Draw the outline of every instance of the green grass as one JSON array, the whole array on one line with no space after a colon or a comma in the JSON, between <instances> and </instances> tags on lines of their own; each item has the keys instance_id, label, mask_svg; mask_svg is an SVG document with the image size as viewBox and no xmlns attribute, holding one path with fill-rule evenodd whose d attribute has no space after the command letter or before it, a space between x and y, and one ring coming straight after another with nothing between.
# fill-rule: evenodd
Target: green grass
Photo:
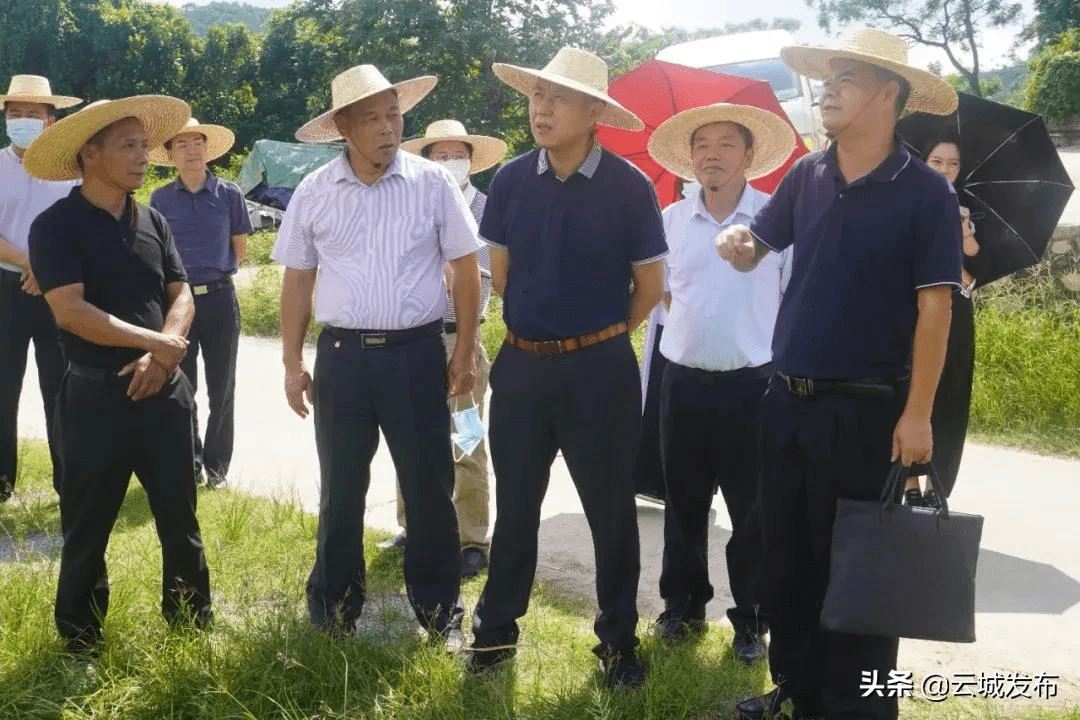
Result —
<instances>
[{"instance_id":1,"label":"green grass","mask_svg":"<svg viewBox=\"0 0 1080 720\"><path fill-rule=\"evenodd\" d=\"M976 366L973 386L970 430L975 439L1047 453L1080 457L1080 303L1076 297L1056 288L1043 271L1036 271L1030 279L1000 281L976 293Z\"/></svg>"},{"instance_id":2,"label":"green grass","mask_svg":"<svg viewBox=\"0 0 1080 720\"><path fill-rule=\"evenodd\" d=\"M7 719L241 720L450 719L456 720L728 718L735 699L763 690L768 684L764 668L747 669L733 660L727 648L731 630L714 624L701 641L676 648L663 647L639 628L651 676L640 690L611 692L604 689L592 655L591 606L538 586L523 624L519 660L488 678L475 680L464 673L460 661L416 637L413 621L399 611L404 591L398 552L375 547L386 533L365 532L371 601L364 613L374 631L403 625L405 630L389 641L333 639L308 627L302 592L314 550L315 519L289 502L258 499L229 490L200 493L199 514L210 567L217 624L205 634L170 633L159 615L160 553L144 493L133 482L108 550L113 599L105 625L108 641L101 659L90 665L76 663L64 655L51 618L57 568L56 553L27 550L34 538L55 537L60 523L48 477L48 458L41 441L23 442L18 496L0 509L0 541L22 549L21 555L0 565L0 717ZM1017 711L1006 704L950 701L942 705L912 701L903 703L904 718L1036 718L1080 720L1080 710ZM483 581L468 581L462 589L467 609L474 605Z\"/></svg>"},{"instance_id":3,"label":"green grass","mask_svg":"<svg viewBox=\"0 0 1080 720\"><path fill-rule=\"evenodd\" d=\"M264 229L252 233L247 240L247 257L243 266L260 266L269 265L273 263L270 257L277 235L276 229Z\"/></svg>"}]
</instances>

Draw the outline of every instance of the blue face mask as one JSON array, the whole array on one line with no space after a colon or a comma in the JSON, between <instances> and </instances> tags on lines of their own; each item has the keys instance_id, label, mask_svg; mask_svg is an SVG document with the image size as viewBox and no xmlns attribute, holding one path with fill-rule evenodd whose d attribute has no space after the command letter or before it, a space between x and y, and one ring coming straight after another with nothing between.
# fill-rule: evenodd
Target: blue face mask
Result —
<instances>
[{"instance_id":1,"label":"blue face mask","mask_svg":"<svg viewBox=\"0 0 1080 720\"><path fill-rule=\"evenodd\" d=\"M40 135L44 128L44 121L36 118L12 118L6 120L6 131L7 135L15 146L23 150L27 149L34 140Z\"/></svg>"},{"instance_id":2,"label":"blue face mask","mask_svg":"<svg viewBox=\"0 0 1080 720\"><path fill-rule=\"evenodd\" d=\"M455 461L459 461L464 457L471 454L485 437L485 428L479 414L479 408L475 405L452 413L453 431L451 437L454 447ZM461 457L457 456L460 449Z\"/></svg>"}]
</instances>

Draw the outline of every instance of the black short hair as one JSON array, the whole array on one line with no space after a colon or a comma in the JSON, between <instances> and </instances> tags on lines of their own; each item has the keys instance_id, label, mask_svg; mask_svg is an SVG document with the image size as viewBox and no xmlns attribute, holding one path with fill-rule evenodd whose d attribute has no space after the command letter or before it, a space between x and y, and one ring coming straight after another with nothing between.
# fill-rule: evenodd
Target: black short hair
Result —
<instances>
[{"instance_id":1,"label":"black short hair","mask_svg":"<svg viewBox=\"0 0 1080 720\"><path fill-rule=\"evenodd\" d=\"M445 142L440 140L440 141L433 142L421 148L421 156L430 160L431 150L432 147L439 142ZM474 150L472 144L462 141L466 147L471 160Z\"/></svg>"},{"instance_id":2,"label":"black short hair","mask_svg":"<svg viewBox=\"0 0 1080 720\"><path fill-rule=\"evenodd\" d=\"M753 149L753 135L751 131L743 125L737 122L724 120L708 123L709 125L724 122L734 125L744 140L746 150L750 150ZM692 147L697 130L705 126L703 125L698 127L691 133L690 140L690 144Z\"/></svg>"},{"instance_id":3,"label":"black short hair","mask_svg":"<svg viewBox=\"0 0 1080 720\"><path fill-rule=\"evenodd\" d=\"M898 118L906 106L910 97L911 89L910 83L904 78L898 74L881 66L872 66L875 76L884 83L892 82L896 82L899 87L895 110Z\"/></svg>"},{"instance_id":4,"label":"black short hair","mask_svg":"<svg viewBox=\"0 0 1080 720\"><path fill-rule=\"evenodd\" d=\"M926 161L933 150L938 146L942 144L953 144L959 151L960 145L960 136L957 130L947 129L933 136L922 148L921 158Z\"/></svg>"}]
</instances>

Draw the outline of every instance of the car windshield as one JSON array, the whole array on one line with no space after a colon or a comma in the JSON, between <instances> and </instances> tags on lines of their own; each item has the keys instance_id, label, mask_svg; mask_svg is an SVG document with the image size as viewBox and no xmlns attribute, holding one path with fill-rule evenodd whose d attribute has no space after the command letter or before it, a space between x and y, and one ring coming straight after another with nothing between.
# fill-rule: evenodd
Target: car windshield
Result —
<instances>
[{"instance_id":1,"label":"car windshield","mask_svg":"<svg viewBox=\"0 0 1080 720\"><path fill-rule=\"evenodd\" d=\"M798 76L778 58L735 63L712 66L706 69L730 75L768 82L780 102L790 100L800 96L802 91Z\"/></svg>"}]
</instances>

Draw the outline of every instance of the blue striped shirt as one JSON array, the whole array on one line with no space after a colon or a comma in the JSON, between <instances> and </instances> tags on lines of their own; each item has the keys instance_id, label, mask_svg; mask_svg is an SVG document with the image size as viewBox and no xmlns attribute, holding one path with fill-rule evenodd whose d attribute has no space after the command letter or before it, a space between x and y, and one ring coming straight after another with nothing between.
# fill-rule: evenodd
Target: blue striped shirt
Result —
<instances>
[{"instance_id":1,"label":"blue striped shirt","mask_svg":"<svg viewBox=\"0 0 1080 720\"><path fill-rule=\"evenodd\" d=\"M477 254L477 259L481 273L481 299L479 316L483 318L486 314L491 292L490 261L490 254L487 244L482 242ZM478 225L481 221L486 203L487 196L470 183L462 192ZM444 316L444 323L456 323L456 314L452 296L450 296L447 310Z\"/></svg>"},{"instance_id":2,"label":"blue striped shirt","mask_svg":"<svg viewBox=\"0 0 1080 720\"><path fill-rule=\"evenodd\" d=\"M442 318L448 305L442 266L447 262L478 251L477 225L451 174L433 162L405 152L398 152L386 173L370 186L358 181L345 156L332 161L305 178L297 188L280 227L272 258L288 267L298 269L317 269L315 321L349 329L395 330L416 327Z\"/></svg>"}]
</instances>

